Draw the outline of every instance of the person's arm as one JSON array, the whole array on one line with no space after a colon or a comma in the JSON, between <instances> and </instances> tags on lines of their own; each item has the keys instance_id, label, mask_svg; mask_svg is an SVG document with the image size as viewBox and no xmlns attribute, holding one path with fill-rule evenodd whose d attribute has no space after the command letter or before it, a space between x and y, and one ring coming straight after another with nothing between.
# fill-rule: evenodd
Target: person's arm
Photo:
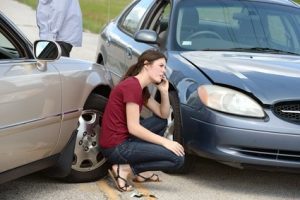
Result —
<instances>
[{"instance_id":1,"label":"person's arm","mask_svg":"<svg viewBox=\"0 0 300 200\"><path fill-rule=\"evenodd\" d=\"M145 141L147 141L156 144L161 145L168 149L174 153L179 156L183 156L184 154L184 148L178 143L174 141L169 140L152 132L140 125L140 121L139 123L140 117L139 108L138 104L129 102L130 103L126 103L126 109L127 125L129 133Z\"/></svg>"},{"instance_id":2,"label":"person's arm","mask_svg":"<svg viewBox=\"0 0 300 200\"><path fill-rule=\"evenodd\" d=\"M53 40L55 41L57 37L57 35L62 26L64 26L63 22L66 15L68 11L68 7L69 7L72 0L62 0L64 1L56 0L51 0L53 1L45 0L39 0L39 3L37 9L37 23L39 28L40 38L41 39Z\"/></svg>"},{"instance_id":3,"label":"person's arm","mask_svg":"<svg viewBox=\"0 0 300 200\"><path fill-rule=\"evenodd\" d=\"M169 96L168 92L169 84L168 80L165 77L162 82L158 85L156 86L157 88L160 92L161 99L161 103L159 104L156 100L151 97L149 99L146 105L147 109L148 108L154 113L158 116L164 119L167 119L170 113L170 107Z\"/></svg>"}]
</instances>

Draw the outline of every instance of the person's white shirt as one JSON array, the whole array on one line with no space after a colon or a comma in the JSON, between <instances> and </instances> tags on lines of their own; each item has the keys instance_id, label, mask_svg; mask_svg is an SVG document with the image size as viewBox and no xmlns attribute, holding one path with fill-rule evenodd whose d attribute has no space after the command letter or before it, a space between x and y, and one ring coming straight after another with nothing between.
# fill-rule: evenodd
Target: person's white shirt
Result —
<instances>
[{"instance_id":1,"label":"person's white shirt","mask_svg":"<svg viewBox=\"0 0 300 200\"><path fill-rule=\"evenodd\" d=\"M82 45L82 30L83 32L82 24L82 15L80 7L78 0L40 0L37 7L36 16L37 24L39 28L39 35L40 39L44 39L49 40L67 42L73 46L77 47Z\"/></svg>"}]
</instances>

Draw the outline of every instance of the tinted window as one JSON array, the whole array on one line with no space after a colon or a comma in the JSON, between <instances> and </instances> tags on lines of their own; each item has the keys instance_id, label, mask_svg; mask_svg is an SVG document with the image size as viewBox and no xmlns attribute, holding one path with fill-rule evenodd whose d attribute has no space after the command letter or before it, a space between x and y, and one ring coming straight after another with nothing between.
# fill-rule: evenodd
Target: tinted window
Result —
<instances>
[{"instance_id":1,"label":"tinted window","mask_svg":"<svg viewBox=\"0 0 300 200\"><path fill-rule=\"evenodd\" d=\"M18 52L14 45L13 45L5 35L0 32L0 59L13 59L18 58L20 57Z\"/></svg>"},{"instance_id":2,"label":"tinted window","mask_svg":"<svg viewBox=\"0 0 300 200\"><path fill-rule=\"evenodd\" d=\"M157 22L156 21L157 26L156 31L158 35L158 43L162 46L164 46L167 38L167 34L169 23L170 14L171 10L171 6L170 3L168 3L164 5L162 12Z\"/></svg>"},{"instance_id":3,"label":"tinted window","mask_svg":"<svg viewBox=\"0 0 300 200\"><path fill-rule=\"evenodd\" d=\"M150 24L146 24L146 29L150 29L157 32L158 35L163 32L167 31L169 23L170 14L171 10L171 6L170 3L167 3L165 2L158 6L156 10L153 10L153 14L149 17L153 19L153 20L148 23Z\"/></svg>"},{"instance_id":4,"label":"tinted window","mask_svg":"<svg viewBox=\"0 0 300 200\"><path fill-rule=\"evenodd\" d=\"M300 34L300 25L299 21L300 17L300 10L296 8L274 4L252 1L219 1L215 0L191 1L181 1L176 9L176 28L173 40L179 50L205 50L222 49L245 48L271 48L300 54L300 42L298 37Z\"/></svg>"},{"instance_id":5,"label":"tinted window","mask_svg":"<svg viewBox=\"0 0 300 200\"><path fill-rule=\"evenodd\" d=\"M168 27L169 19L171 10L171 6L170 4L166 4L162 13L162 14L159 19L160 27L159 33L163 32L161 31L166 31Z\"/></svg>"},{"instance_id":6,"label":"tinted window","mask_svg":"<svg viewBox=\"0 0 300 200\"><path fill-rule=\"evenodd\" d=\"M141 21L146 12L149 7L153 2L152 0L142 0L133 6L131 10L125 14L127 16L124 16L121 24L120 25L122 29L129 33L133 34L137 31Z\"/></svg>"}]
</instances>

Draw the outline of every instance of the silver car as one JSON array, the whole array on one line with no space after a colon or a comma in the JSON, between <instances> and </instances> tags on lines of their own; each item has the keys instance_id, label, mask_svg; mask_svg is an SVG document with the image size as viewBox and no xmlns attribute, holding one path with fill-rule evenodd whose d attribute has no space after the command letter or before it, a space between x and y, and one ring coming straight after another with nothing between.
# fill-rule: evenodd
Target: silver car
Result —
<instances>
[{"instance_id":1,"label":"silver car","mask_svg":"<svg viewBox=\"0 0 300 200\"><path fill-rule=\"evenodd\" d=\"M110 83L102 66L91 62L60 57L60 47L53 41L36 41L33 46L13 23L0 12L0 142L0 183L8 181L33 172L48 168L47 173L56 177L63 177L69 181L76 182L89 181L101 178L106 174L106 162L100 152L97 139L103 110L107 96L110 91Z\"/></svg>"}]
</instances>

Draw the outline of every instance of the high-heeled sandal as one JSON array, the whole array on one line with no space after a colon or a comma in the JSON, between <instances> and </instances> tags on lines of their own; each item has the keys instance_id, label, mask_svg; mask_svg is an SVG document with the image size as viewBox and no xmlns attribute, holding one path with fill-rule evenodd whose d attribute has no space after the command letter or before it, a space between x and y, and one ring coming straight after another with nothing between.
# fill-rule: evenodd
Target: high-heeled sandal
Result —
<instances>
[{"instance_id":1,"label":"high-heeled sandal","mask_svg":"<svg viewBox=\"0 0 300 200\"><path fill-rule=\"evenodd\" d=\"M135 175L137 176L135 179L132 180L135 182L160 182L159 176L156 174L154 172L151 176L147 177L145 177L139 174ZM143 178L141 179L143 180L138 180L138 179L137 177Z\"/></svg>"},{"instance_id":2,"label":"high-heeled sandal","mask_svg":"<svg viewBox=\"0 0 300 200\"><path fill-rule=\"evenodd\" d=\"M133 190L133 189L132 185L129 185L127 180L119 175L119 165L117 165L117 173L116 175L114 171L109 169L108 171L110 176L114 182L117 189L121 192L128 192ZM120 179L125 182L124 186L121 187L119 183L118 184L118 179Z\"/></svg>"}]
</instances>

